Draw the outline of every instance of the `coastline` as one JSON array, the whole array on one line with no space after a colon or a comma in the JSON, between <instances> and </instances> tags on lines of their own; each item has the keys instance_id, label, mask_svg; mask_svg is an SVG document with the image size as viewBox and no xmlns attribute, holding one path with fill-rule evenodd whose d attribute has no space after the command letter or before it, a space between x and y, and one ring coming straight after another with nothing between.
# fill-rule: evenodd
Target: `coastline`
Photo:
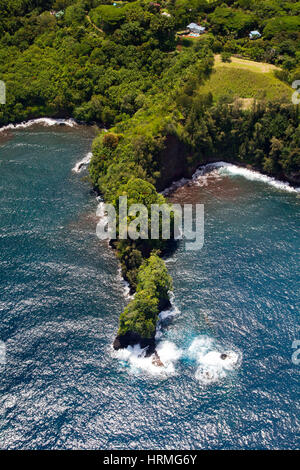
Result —
<instances>
[{"instance_id":1,"label":"coastline","mask_svg":"<svg viewBox=\"0 0 300 470\"><path fill-rule=\"evenodd\" d=\"M277 190L296 194L300 193L300 187L294 187L287 183L266 175L245 165L239 165L232 163L220 161L216 161L201 165L193 174L191 178L183 178L172 183L172 185L165 189L162 194L168 197L179 188L192 183L197 183L198 179L218 169L222 176L237 176L242 177L251 181L256 181L270 186ZM117 336L114 343L115 350L124 349L130 349L137 345L141 348L140 355L144 354L144 357L153 356L153 364L159 366L164 366L157 351L157 347L160 337L161 322L165 317L173 317L176 307L172 301L174 298L173 292L170 307L159 312L155 336L148 341L135 335L127 335L121 339ZM130 300L135 296L129 296ZM127 289L130 289L128 282Z\"/></svg>"},{"instance_id":2,"label":"coastline","mask_svg":"<svg viewBox=\"0 0 300 470\"><path fill-rule=\"evenodd\" d=\"M184 171L181 177L174 179L171 184L160 191L162 195L168 195L172 187L183 181L182 185L187 183L195 178L196 173L200 170L211 165L217 166L221 163L225 164L234 165L259 174L262 175L271 180L276 181L280 184L288 183L293 188L297 190L300 185L300 177L294 178L281 173L277 175L271 175L267 172L263 172L260 168L242 162L228 159L226 162L218 159L207 159L202 162L194 166L189 175L185 176ZM0 133L5 132L28 128L35 125L41 125L46 127L65 126L73 128L77 126L95 126L102 131L110 131L97 122L87 122L79 121L71 117L55 118L44 116L39 118L30 119L26 121L14 122L8 124L0 127ZM76 163L72 170L75 173L80 173L81 167L89 164L93 155L90 150L82 160Z\"/></svg>"},{"instance_id":3,"label":"coastline","mask_svg":"<svg viewBox=\"0 0 300 470\"><path fill-rule=\"evenodd\" d=\"M27 121L23 121L14 123L10 123L1 127L0 128L0 132L4 132L12 130L23 129L28 128L34 125L43 125L48 127L57 126L64 126L73 127L83 124L79 122L72 118L58 118L58 119L46 117L40 117L42 118L31 119Z\"/></svg>"},{"instance_id":4,"label":"coastline","mask_svg":"<svg viewBox=\"0 0 300 470\"><path fill-rule=\"evenodd\" d=\"M163 195L168 197L179 188L196 181L199 177L203 176L216 169L227 169L229 173L235 174L237 176L241 176L249 180L258 181L268 184L280 190L296 193L300 192L300 186L295 183L293 184L288 180L278 179L268 175L250 166L235 162L226 162L220 160L216 161L208 161L200 165L194 172L190 178L182 178L173 182L171 185L162 191ZM239 168L242 171L238 171Z\"/></svg>"},{"instance_id":5,"label":"coastline","mask_svg":"<svg viewBox=\"0 0 300 470\"><path fill-rule=\"evenodd\" d=\"M195 181L200 177L216 169L221 169L230 170L237 175L250 179L264 182L278 189L296 193L300 191L299 187L290 186L289 182L284 182L273 177L264 174L250 167L250 165L238 164L234 161L230 162L216 161L209 161L197 167L196 171L192 174L191 178L182 178L174 182L162 191L162 195L169 196L180 187ZM153 359L157 366L163 365L156 351L157 339L159 339L160 319L160 314L165 312L167 317L169 312L177 308L170 302L158 314L156 329L153 337L147 339L134 334L128 333L123 338L118 335L115 339L114 344L114 349L122 349L132 347L138 343L143 348L148 348L146 355L149 356L153 355ZM0 129L0 132L15 130L22 128L26 129L34 125L43 125L49 127L65 125L71 127L83 124L71 119L64 119L38 118L40 119L31 120L15 124L10 124ZM72 170L73 173L80 173L82 169L88 166L92 157L92 153L88 152L83 159L76 163ZM122 277L121 266L119 273L124 286L125 297L130 301L134 299L134 295L130 295L131 289L131 285ZM94 188L98 194L100 191ZM238 168L243 171L237 171Z\"/></svg>"},{"instance_id":6,"label":"coastline","mask_svg":"<svg viewBox=\"0 0 300 470\"><path fill-rule=\"evenodd\" d=\"M10 359L3 377L3 385L8 391L3 397L9 416L3 421L2 440L9 447L27 446L30 438L36 447L36 422L41 423L44 438L57 440L57 427L53 428L53 408L64 429L70 429L70 414L64 411L71 403L74 416L84 417L72 427L85 436L87 422L94 416L85 444L89 446L96 432L98 444L125 447L124 441L118 443L111 434L128 436L140 446L191 445L188 430L203 427L203 437L197 438L200 446L209 446L210 435L206 438L206 427L221 409L226 425L232 432L233 446L244 431L245 443L249 436L247 419L257 402L256 412L264 414L268 402L271 420L274 408L282 416L296 417L295 394L285 398L287 384L291 387L297 378L297 367L289 368L282 381L276 380L280 366L285 364L292 337L297 331L294 306L298 294L291 292L282 297L280 290L288 289L297 264L289 245L295 239L291 231L296 228L295 196L275 190L263 185L226 177L226 188L244 185L247 193L258 190L264 213L278 208L287 210L279 213L276 240L284 243L283 260L273 237L266 252L260 253L260 241L267 242L274 219L266 220L266 229L258 233L250 231L254 252L248 239L238 238L248 230L233 216L243 205L243 197L237 204L231 199L211 200L208 214L213 224L203 253L186 258L182 245L166 262L174 281L175 303L178 309L177 315L164 321L158 343L158 353L165 367L153 366L151 358L142 358L140 348L115 352L112 347L119 315L125 305L122 284L116 277L119 263L106 243L99 242L95 235L97 201L87 182L82 180L88 173L88 169L74 175L70 170L90 149L90 133L80 129L34 127L13 132L1 148L5 160L7 148L17 152L20 164L10 163L2 166L4 209L19 208L19 239L11 229L12 241L19 252L14 267L20 261L20 279L3 265L4 281L11 281L12 288L5 291L7 306L2 332L6 331L7 322L14 326L14 332L8 334ZM51 240L55 241L56 251L51 253L43 243L35 245L41 262L51 261L45 270L32 271L31 252L22 253L24 236L36 239L24 233L28 222L35 232L40 224L40 236L44 241L43 210L40 220L32 221L28 196L36 198L40 194L49 201L44 207L50 209L46 219L60 231L50 233ZM233 246L238 265L230 272L230 253L220 240L219 226L234 221L236 234L228 240ZM62 218L71 223L64 232L52 217L52 194L56 200L59 195L53 188L61 188L69 203L62 208ZM219 360L219 355L231 350L239 356L238 363L232 371L223 367L231 364ZM183 190L182 196L195 192L195 204L209 188L194 185ZM272 293L265 289L266 302L257 306L265 292L255 293L256 280L264 280L263 289L271 282ZM32 186L14 192L14 178L18 183L23 172ZM249 226L256 220L254 204L246 197L244 210L252 216ZM5 237L3 260L11 261L16 257ZM236 423L240 423L241 410L246 410L245 426L236 438ZM78 435L75 431L63 445L76 447ZM29 401L19 380L32 390L33 398ZM269 259L266 276L258 269L262 261ZM18 422L18 416L22 417L22 438L13 425ZM149 418L153 432L146 442L142 437L149 428ZM166 422L170 423L166 430L166 445L160 441ZM288 211L295 222L290 227L290 239L286 238L289 228ZM221 180L208 177L215 188L223 184ZM49 167L48 173L32 172L31 166L41 169ZM21 155L35 154L33 165ZM224 443L224 434L221 429L217 438L220 445ZM37 143L48 144L47 155ZM26 205L28 209L27 222L22 217ZM262 200L264 192L270 196L270 202ZM224 218L218 222L216 214L224 213ZM59 142L64 144L66 151L59 151ZM137 428L131 438L132 421ZM15 146L15 141L33 146ZM63 169L52 161L63 162ZM28 302L34 297L40 304ZM5 205L9 194L12 203ZM24 275L27 283L19 284ZM45 403L46 413L39 405ZM62 184L56 185L62 174ZM35 273L40 276L36 287L36 278ZM280 234L283 221L285 231ZM9 171L12 180L6 180ZM32 412L37 419L32 422ZM16 222L11 218L12 228ZM178 437L173 435L178 428ZM176 196L180 199L180 189Z\"/></svg>"}]
</instances>

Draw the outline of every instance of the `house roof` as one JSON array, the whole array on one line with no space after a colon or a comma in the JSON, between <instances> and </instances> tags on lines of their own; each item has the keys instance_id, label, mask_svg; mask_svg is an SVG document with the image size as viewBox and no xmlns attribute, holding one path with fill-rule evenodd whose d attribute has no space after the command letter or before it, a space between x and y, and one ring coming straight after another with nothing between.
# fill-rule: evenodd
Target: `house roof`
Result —
<instances>
[{"instance_id":1,"label":"house roof","mask_svg":"<svg viewBox=\"0 0 300 470\"><path fill-rule=\"evenodd\" d=\"M204 31L205 29L206 28L198 25L199 24L194 23L190 23L187 27L187 28L192 29L196 29L200 31Z\"/></svg>"},{"instance_id":2,"label":"house roof","mask_svg":"<svg viewBox=\"0 0 300 470\"><path fill-rule=\"evenodd\" d=\"M255 30L253 31L252 32L251 30L250 35L261 35L259 31Z\"/></svg>"}]
</instances>

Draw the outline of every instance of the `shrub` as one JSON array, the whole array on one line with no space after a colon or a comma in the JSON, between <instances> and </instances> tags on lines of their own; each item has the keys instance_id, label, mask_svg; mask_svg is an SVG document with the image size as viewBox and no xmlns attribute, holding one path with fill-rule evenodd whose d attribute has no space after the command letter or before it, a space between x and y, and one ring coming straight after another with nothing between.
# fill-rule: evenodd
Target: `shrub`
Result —
<instances>
[{"instance_id":1,"label":"shrub","mask_svg":"<svg viewBox=\"0 0 300 470\"><path fill-rule=\"evenodd\" d=\"M223 51L221 54L221 58L222 62L229 62L227 63L231 62L231 54L228 52Z\"/></svg>"}]
</instances>

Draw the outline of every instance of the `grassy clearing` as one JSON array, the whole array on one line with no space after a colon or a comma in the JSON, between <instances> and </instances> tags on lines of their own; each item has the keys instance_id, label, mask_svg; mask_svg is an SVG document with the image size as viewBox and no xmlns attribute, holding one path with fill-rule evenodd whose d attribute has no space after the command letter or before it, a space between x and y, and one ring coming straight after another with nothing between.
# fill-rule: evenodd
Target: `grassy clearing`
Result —
<instances>
[{"instance_id":1,"label":"grassy clearing","mask_svg":"<svg viewBox=\"0 0 300 470\"><path fill-rule=\"evenodd\" d=\"M235 57L231 57L231 62L227 63L222 62L221 55L215 55L215 67L222 67L237 68L250 70L254 72L263 73L267 73L275 70L279 70L279 68L272 64L260 62L257 62L245 59Z\"/></svg>"},{"instance_id":2,"label":"grassy clearing","mask_svg":"<svg viewBox=\"0 0 300 470\"><path fill-rule=\"evenodd\" d=\"M279 80L274 76L273 72L276 67L270 64L260 63L238 58L232 58L232 62L228 63L223 63L218 55L215 58L215 68L210 78L201 89L201 92L212 92L215 101L219 101L221 97L227 95L244 99L244 107L250 107L254 99L263 99L272 100L278 98L283 98L290 101L292 91L290 87Z\"/></svg>"}]
</instances>

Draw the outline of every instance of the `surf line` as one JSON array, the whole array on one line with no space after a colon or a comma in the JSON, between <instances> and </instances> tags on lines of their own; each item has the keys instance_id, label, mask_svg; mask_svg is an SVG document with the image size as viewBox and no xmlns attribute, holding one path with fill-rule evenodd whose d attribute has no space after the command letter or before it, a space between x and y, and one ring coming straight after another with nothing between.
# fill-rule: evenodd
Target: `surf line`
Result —
<instances>
[{"instance_id":1,"label":"surf line","mask_svg":"<svg viewBox=\"0 0 300 470\"><path fill-rule=\"evenodd\" d=\"M78 123L73 119L72 118L68 119L56 119L44 117L45 118L39 118L21 122L22 123L10 124L6 125L0 128L0 132L3 132L11 130L15 130L25 128L23 129L30 127L34 125L55 126L57 125L62 126L64 125L70 127L75 127Z\"/></svg>"},{"instance_id":2,"label":"surf line","mask_svg":"<svg viewBox=\"0 0 300 470\"><path fill-rule=\"evenodd\" d=\"M204 178L212 172L216 171L218 176L222 177L226 176L233 177L239 176L251 181L261 182L273 187L276 189L292 193L300 193L300 187L295 187L286 182L278 180L276 178L263 174L258 171L230 163L219 161L220 162L211 163L201 166L197 169L190 179L184 178L174 182L161 193L165 196L169 196L178 189L189 183L193 183L197 184Z\"/></svg>"},{"instance_id":3,"label":"surf line","mask_svg":"<svg viewBox=\"0 0 300 470\"><path fill-rule=\"evenodd\" d=\"M84 167L86 167L90 162L93 155L92 152L88 152L82 160L78 161L75 165L72 170L72 172L76 173L80 173Z\"/></svg>"}]
</instances>

